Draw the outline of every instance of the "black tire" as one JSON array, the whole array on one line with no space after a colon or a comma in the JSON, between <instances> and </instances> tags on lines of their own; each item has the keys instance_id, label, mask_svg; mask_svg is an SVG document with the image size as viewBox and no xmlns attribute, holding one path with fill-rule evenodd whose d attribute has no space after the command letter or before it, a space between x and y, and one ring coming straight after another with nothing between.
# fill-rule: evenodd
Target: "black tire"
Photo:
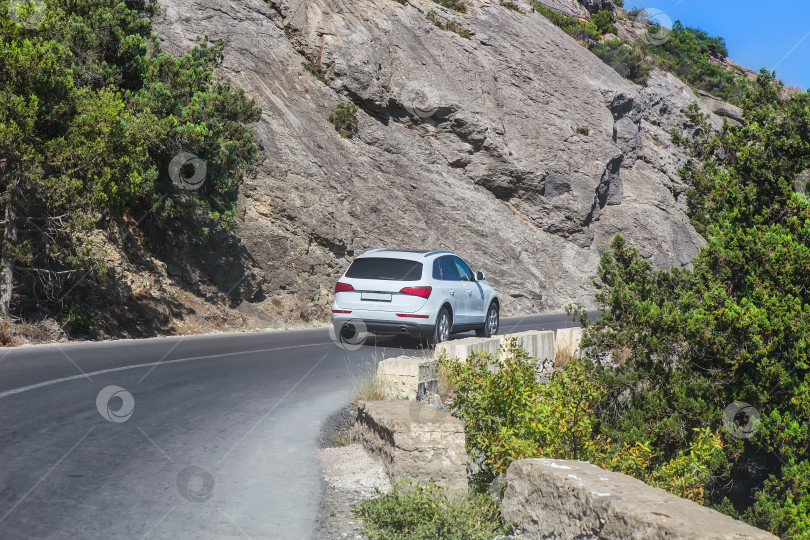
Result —
<instances>
[{"instance_id":1,"label":"black tire","mask_svg":"<svg viewBox=\"0 0 810 540\"><path fill-rule=\"evenodd\" d=\"M437 316L435 325L431 336L429 336L428 341L430 346L434 346L439 343L447 341L452 327L452 318L449 311L446 307L442 307ZM443 323L445 326L441 327Z\"/></svg>"},{"instance_id":2,"label":"black tire","mask_svg":"<svg viewBox=\"0 0 810 540\"><path fill-rule=\"evenodd\" d=\"M490 337L497 334L499 329L499 307L496 302L492 302L488 308L486 317L484 322L484 326L475 330L477 337ZM493 319L491 322L491 316Z\"/></svg>"}]
</instances>

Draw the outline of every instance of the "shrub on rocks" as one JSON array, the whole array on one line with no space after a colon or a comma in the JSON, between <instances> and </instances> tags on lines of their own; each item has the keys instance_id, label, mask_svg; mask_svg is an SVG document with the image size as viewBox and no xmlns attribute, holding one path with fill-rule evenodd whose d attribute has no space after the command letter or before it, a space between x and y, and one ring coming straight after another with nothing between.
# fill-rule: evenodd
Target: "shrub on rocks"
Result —
<instances>
[{"instance_id":1,"label":"shrub on rocks","mask_svg":"<svg viewBox=\"0 0 810 540\"><path fill-rule=\"evenodd\" d=\"M547 383L538 381L535 367L538 362L519 347L514 339L507 339L503 346L507 353L500 362L488 353L476 352L464 361L441 359L440 364L459 391L451 406L451 411L465 423L467 452L484 456L480 470L471 478L475 487L483 491L516 460L536 457L585 460L607 469L628 474L679 496L702 502L706 483L725 460L719 435L708 429L695 430L684 449L673 456L667 456L662 449L637 440L633 443L604 435L610 420L599 410L610 387L605 382L606 372L587 359L575 358L561 370L556 371ZM494 374L490 368L496 363L499 369Z\"/></svg>"},{"instance_id":2,"label":"shrub on rocks","mask_svg":"<svg viewBox=\"0 0 810 540\"><path fill-rule=\"evenodd\" d=\"M328 120L333 124L340 135L345 138L349 138L357 133L359 125L356 115L358 110L358 106L352 103L346 102L340 102L329 116Z\"/></svg>"}]
</instances>

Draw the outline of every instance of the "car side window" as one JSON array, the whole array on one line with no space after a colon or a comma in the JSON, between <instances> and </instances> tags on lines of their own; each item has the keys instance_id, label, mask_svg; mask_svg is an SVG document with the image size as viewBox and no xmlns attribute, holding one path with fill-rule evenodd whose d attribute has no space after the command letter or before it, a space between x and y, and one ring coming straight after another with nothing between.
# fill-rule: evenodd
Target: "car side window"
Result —
<instances>
[{"instance_id":1,"label":"car side window","mask_svg":"<svg viewBox=\"0 0 810 540\"><path fill-rule=\"evenodd\" d=\"M440 280L451 281L458 281L459 277L458 272L455 265L452 260L450 256L445 256L437 259L440 271Z\"/></svg>"},{"instance_id":2,"label":"car side window","mask_svg":"<svg viewBox=\"0 0 810 540\"><path fill-rule=\"evenodd\" d=\"M453 257L453 261L457 269L459 277L461 281L472 281L472 273L468 266L458 257Z\"/></svg>"}]
</instances>

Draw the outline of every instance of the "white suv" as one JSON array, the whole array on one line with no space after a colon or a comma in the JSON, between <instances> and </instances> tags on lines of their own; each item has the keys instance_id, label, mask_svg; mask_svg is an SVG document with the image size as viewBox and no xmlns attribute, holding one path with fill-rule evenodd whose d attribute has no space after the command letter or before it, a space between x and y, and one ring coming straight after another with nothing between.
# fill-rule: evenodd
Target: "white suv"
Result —
<instances>
[{"instance_id":1,"label":"white suv","mask_svg":"<svg viewBox=\"0 0 810 540\"><path fill-rule=\"evenodd\" d=\"M483 272L472 272L466 263L451 251L420 251L373 249L357 257L336 284L331 318L337 334L401 334L426 339L430 344L446 341L451 333L475 329L477 336L488 337L498 332L500 303L497 293L489 286L483 283L485 276Z\"/></svg>"}]
</instances>

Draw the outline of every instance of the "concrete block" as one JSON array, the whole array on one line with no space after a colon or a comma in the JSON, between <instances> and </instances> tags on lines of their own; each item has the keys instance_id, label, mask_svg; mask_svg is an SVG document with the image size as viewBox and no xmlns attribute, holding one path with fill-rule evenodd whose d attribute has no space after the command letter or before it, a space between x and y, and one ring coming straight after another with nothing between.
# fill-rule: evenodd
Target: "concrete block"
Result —
<instances>
[{"instance_id":1,"label":"concrete block","mask_svg":"<svg viewBox=\"0 0 810 540\"><path fill-rule=\"evenodd\" d=\"M438 378L436 360L430 358L401 356L380 361L377 368L377 376L386 389L388 399L401 399L420 400L428 393L436 393L438 389Z\"/></svg>"},{"instance_id":2,"label":"concrete block","mask_svg":"<svg viewBox=\"0 0 810 540\"><path fill-rule=\"evenodd\" d=\"M553 331L528 331L519 333L500 336L503 344L508 339L513 338L517 340L517 345L523 349L533 358L537 360L535 368L537 379L541 382L547 382L553 374L555 353L555 340ZM501 360L506 357L505 351L501 351Z\"/></svg>"},{"instance_id":3,"label":"concrete block","mask_svg":"<svg viewBox=\"0 0 810 540\"><path fill-rule=\"evenodd\" d=\"M438 345L435 351L436 359L445 351L448 359L459 359L464 360L475 351L491 353L495 360L488 367L491 372L497 371L499 362L503 360L505 353L501 348L507 338L515 338L519 347L523 348L532 357L537 359L538 378L547 378L553 369L553 363L555 355L554 331L527 331L514 334L493 336L492 338L467 338L449 341Z\"/></svg>"},{"instance_id":4,"label":"concrete block","mask_svg":"<svg viewBox=\"0 0 810 540\"><path fill-rule=\"evenodd\" d=\"M447 487L452 494L465 493L468 488L466 470L467 455L465 449L464 425L460 420L425 403L413 401L361 401L358 405L356 436L369 454L380 461L392 481L403 478L424 482L432 482Z\"/></svg>"},{"instance_id":5,"label":"concrete block","mask_svg":"<svg viewBox=\"0 0 810 540\"><path fill-rule=\"evenodd\" d=\"M582 538L652 540L676 539L727 540L776 540L775 536L703 506L650 486L632 477L602 469L586 462L568 460L524 459L512 462L506 473L507 486L501 507L504 520L518 526L527 538Z\"/></svg>"},{"instance_id":6,"label":"concrete block","mask_svg":"<svg viewBox=\"0 0 810 540\"><path fill-rule=\"evenodd\" d=\"M557 330L556 341L556 355L555 359L557 364L564 366L570 359L583 357L583 352L581 348L581 343L583 332L583 328L565 328Z\"/></svg>"},{"instance_id":7,"label":"concrete block","mask_svg":"<svg viewBox=\"0 0 810 540\"><path fill-rule=\"evenodd\" d=\"M444 351L448 359L458 359L464 361L474 352L486 352L496 356L501 343L500 336L496 336L491 338L478 338L474 337L452 340L436 345L434 352L434 357L438 359Z\"/></svg>"},{"instance_id":8,"label":"concrete block","mask_svg":"<svg viewBox=\"0 0 810 540\"><path fill-rule=\"evenodd\" d=\"M527 331L518 333L499 336L502 344L509 338L515 338L518 346L526 351L530 357L537 358L539 362L547 362L552 361L555 357L555 340L553 331ZM502 351L501 357L505 356Z\"/></svg>"}]
</instances>

